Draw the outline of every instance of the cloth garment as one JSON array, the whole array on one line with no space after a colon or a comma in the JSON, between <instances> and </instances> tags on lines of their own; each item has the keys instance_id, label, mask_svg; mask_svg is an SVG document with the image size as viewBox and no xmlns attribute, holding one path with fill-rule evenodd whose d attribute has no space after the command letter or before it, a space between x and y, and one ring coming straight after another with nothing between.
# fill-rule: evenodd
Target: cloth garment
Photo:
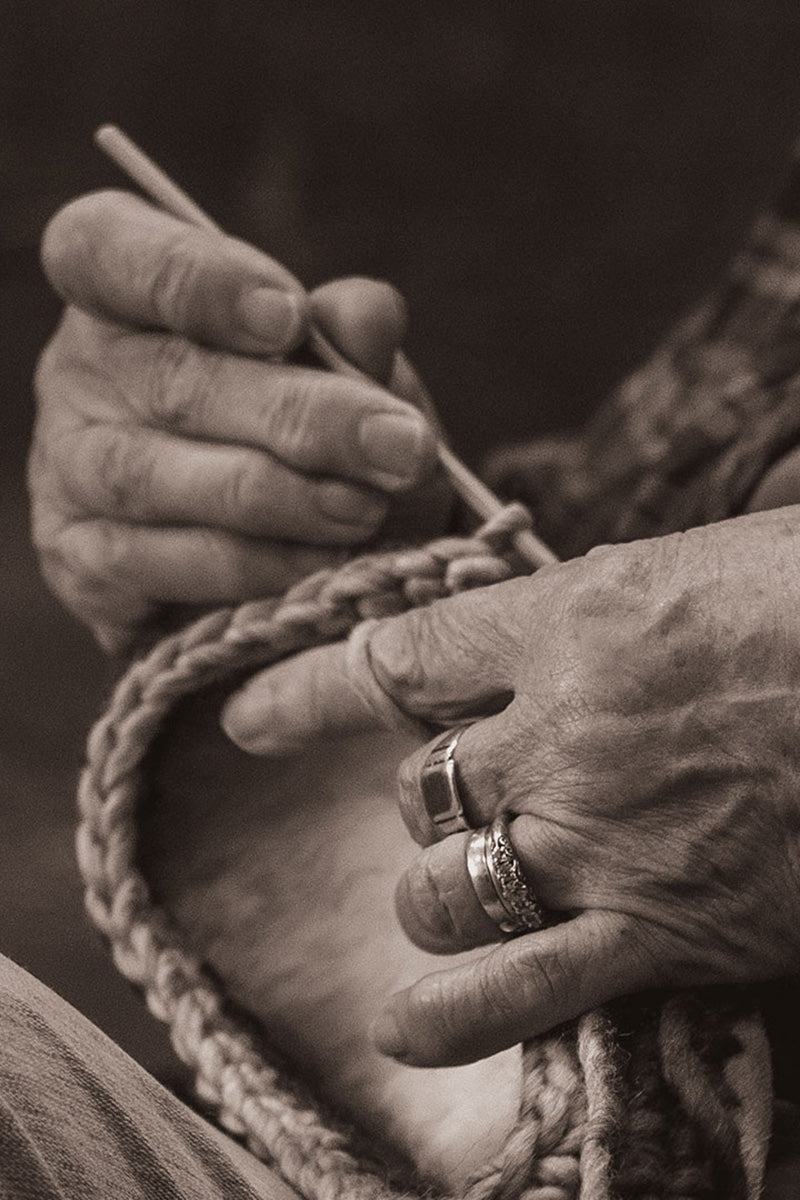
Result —
<instances>
[{"instance_id":1,"label":"cloth garment","mask_svg":"<svg viewBox=\"0 0 800 1200\"><path fill-rule=\"evenodd\" d=\"M800 436L800 142L784 188L773 205L761 213L716 286L693 311L681 319L639 369L630 374L599 408L579 436L543 439L496 456L488 471L494 484L507 498L523 500L534 511L539 532L563 558L584 553L594 545L656 536L728 518L745 511L768 469L797 447ZM777 507L787 502L777 484L766 507Z\"/></svg>"},{"instance_id":2,"label":"cloth garment","mask_svg":"<svg viewBox=\"0 0 800 1200\"><path fill-rule=\"evenodd\" d=\"M77 1011L14 963L0 955L0 1200L257 1200L297 1200L296 1194L277 1176L232 1139L210 1125L159 1084ZM800 1195L800 1113L793 1106L781 1104L776 1114L774 1152L763 1200L796 1200Z\"/></svg>"},{"instance_id":3,"label":"cloth garment","mask_svg":"<svg viewBox=\"0 0 800 1200\"><path fill-rule=\"evenodd\" d=\"M227 1200L296 1200L296 1194L264 1164L177 1099L72 1007L15 964L0 955L0 1199L9 1200Z\"/></svg>"}]
</instances>

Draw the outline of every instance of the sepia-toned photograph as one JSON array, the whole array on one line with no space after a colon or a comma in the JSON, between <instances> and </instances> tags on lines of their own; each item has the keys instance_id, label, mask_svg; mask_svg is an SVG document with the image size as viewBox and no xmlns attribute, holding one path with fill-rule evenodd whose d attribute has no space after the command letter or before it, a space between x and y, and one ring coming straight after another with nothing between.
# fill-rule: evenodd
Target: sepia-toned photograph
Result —
<instances>
[{"instance_id":1,"label":"sepia-toned photograph","mask_svg":"<svg viewBox=\"0 0 800 1200\"><path fill-rule=\"evenodd\" d=\"M800 1200L800 8L786 0L529 0L528 4L293 0L0 0L0 426L0 1199L28 1200Z\"/></svg>"}]
</instances>

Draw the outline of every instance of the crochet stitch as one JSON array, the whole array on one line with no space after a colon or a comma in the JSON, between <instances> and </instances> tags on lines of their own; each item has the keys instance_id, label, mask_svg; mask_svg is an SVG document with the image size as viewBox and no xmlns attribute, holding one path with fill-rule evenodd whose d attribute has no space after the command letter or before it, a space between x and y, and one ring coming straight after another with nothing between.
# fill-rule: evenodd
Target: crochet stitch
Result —
<instances>
[{"instance_id":1,"label":"crochet stitch","mask_svg":"<svg viewBox=\"0 0 800 1200\"><path fill-rule=\"evenodd\" d=\"M137 806L147 787L146 756L180 698L315 645L342 638L370 618L395 613L468 588L502 580L521 570L510 541L514 532L529 525L527 511L514 504L470 537L440 539L424 547L365 556L302 581L282 599L219 611L164 639L121 678L105 714L90 733L86 766L80 779L77 848L89 915L108 941L118 970L141 990L153 1015L168 1025L177 1054L193 1070L198 1096L214 1110L218 1120L310 1200L386 1200L431 1194L430 1186L405 1176L365 1151L365 1138L327 1111L294 1076L265 1031L227 1000L224 985L189 951L187 937L154 901L137 864ZM745 996L695 993L629 1002L606 1013L592 1013L525 1046L518 1121L501 1152L463 1191L468 1200L690 1200L724 1195L730 1200L756 1200L763 1168L762 1114L769 1101L767 1045L759 1022Z\"/></svg>"}]
</instances>

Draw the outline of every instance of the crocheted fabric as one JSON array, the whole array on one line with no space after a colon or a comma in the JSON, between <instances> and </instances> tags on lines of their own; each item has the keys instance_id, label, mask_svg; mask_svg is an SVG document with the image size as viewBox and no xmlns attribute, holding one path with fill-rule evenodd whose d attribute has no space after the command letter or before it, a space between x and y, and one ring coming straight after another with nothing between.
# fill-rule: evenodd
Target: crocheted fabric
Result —
<instances>
[{"instance_id":1,"label":"crocheted fabric","mask_svg":"<svg viewBox=\"0 0 800 1200\"><path fill-rule=\"evenodd\" d=\"M507 578L518 569L511 536L530 521L525 510L513 505L469 538L445 538L424 547L360 558L337 570L321 572L294 588L282 601L219 611L166 638L127 672L89 738L87 764L80 781L77 846L89 915L109 941L116 967L142 991L152 1014L169 1025L175 1051L194 1073L197 1091L228 1131L240 1136L309 1200L379 1200L432 1193L369 1157L363 1136L331 1115L293 1074L269 1036L227 1000L224 983L192 956L186 934L155 904L137 864L137 808L147 789L147 755L180 698L304 649L345 636L364 619L394 613L458 591ZM470 1200L546 1200L756 1200L763 1172L770 1096L768 1049L759 1019L745 993L716 991L645 997L591 1015L525 1046L518 1122L499 1155L463 1191Z\"/></svg>"}]
</instances>

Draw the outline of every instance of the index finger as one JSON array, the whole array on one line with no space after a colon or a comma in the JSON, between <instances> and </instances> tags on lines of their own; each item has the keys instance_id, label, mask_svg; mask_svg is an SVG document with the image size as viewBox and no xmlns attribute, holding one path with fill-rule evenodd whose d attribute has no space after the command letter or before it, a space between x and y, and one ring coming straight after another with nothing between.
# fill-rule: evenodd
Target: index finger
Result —
<instances>
[{"instance_id":1,"label":"index finger","mask_svg":"<svg viewBox=\"0 0 800 1200\"><path fill-rule=\"evenodd\" d=\"M393 617L364 623L355 630L348 643L313 649L259 673L229 699L222 714L223 729L236 744L251 753L277 755L297 752L311 739L386 728L411 729L427 741L426 721L442 724L499 710L512 697L518 663L520 634L515 617L515 597L530 580L510 580L503 584L453 596Z\"/></svg>"},{"instance_id":2,"label":"index finger","mask_svg":"<svg viewBox=\"0 0 800 1200\"><path fill-rule=\"evenodd\" d=\"M304 339L309 321L305 291L287 269L256 248L224 234L187 224L129 193L107 190L84 196L61 209L50 222L42 239L42 262L49 281L64 300L100 317L140 327L165 329L220 348L247 353L288 353Z\"/></svg>"}]
</instances>

